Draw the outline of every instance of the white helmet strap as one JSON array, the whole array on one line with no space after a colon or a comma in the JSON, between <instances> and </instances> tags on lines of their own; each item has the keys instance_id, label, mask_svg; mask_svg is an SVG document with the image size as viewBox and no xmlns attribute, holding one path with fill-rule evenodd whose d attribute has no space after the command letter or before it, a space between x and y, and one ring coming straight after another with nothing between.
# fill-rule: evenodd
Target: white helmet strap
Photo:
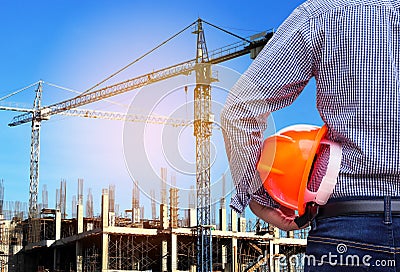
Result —
<instances>
[{"instance_id":1,"label":"white helmet strap","mask_svg":"<svg viewBox=\"0 0 400 272\"><path fill-rule=\"evenodd\" d=\"M325 205L332 193L337 182L337 179L340 169L342 157L342 147L340 144L324 139L319 143L331 146L330 147L330 152L329 159L325 176L323 177L317 192L312 192L306 188L305 197L305 202L314 202L320 205Z\"/></svg>"}]
</instances>

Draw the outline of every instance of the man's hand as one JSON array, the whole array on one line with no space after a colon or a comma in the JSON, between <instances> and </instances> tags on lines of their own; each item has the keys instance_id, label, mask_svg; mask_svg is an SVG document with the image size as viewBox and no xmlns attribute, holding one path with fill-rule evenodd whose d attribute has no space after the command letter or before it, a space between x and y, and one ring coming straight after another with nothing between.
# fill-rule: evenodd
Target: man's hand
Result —
<instances>
[{"instance_id":1,"label":"man's hand","mask_svg":"<svg viewBox=\"0 0 400 272\"><path fill-rule=\"evenodd\" d=\"M295 217L296 217L294 211L284 207L279 208L275 208L264 206L260 204L253 200L250 200L250 208L254 214L266 222L273 225L278 228L287 231L295 230L300 229L294 221Z\"/></svg>"}]
</instances>

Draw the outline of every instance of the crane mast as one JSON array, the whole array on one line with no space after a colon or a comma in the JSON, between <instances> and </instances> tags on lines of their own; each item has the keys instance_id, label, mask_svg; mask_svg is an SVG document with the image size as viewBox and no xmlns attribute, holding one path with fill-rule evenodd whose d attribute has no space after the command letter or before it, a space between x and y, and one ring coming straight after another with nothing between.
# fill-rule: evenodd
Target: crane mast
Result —
<instances>
[{"instance_id":1,"label":"crane mast","mask_svg":"<svg viewBox=\"0 0 400 272\"><path fill-rule=\"evenodd\" d=\"M208 54L201 20L199 19L197 25L197 30L193 33L197 34L196 78L196 85L194 91L194 135L196 138L196 181L197 203L197 244L196 248L197 260L197 272L207 272L212 271L212 240L210 224L210 216L211 212L210 207L210 139L212 132L212 126L213 120L211 112L211 87L210 85L212 81L211 64L209 64Z\"/></svg>"},{"instance_id":2,"label":"crane mast","mask_svg":"<svg viewBox=\"0 0 400 272\"><path fill-rule=\"evenodd\" d=\"M29 217L33 218L37 216L37 209L38 187L39 174L40 144L40 135L41 121L40 112L42 96L42 83L43 82L39 81L34 101L33 108L31 128L32 128L31 137L31 142L30 165L30 186L29 193L30 191L29 208Z\"/></svg>"}]
</instances>

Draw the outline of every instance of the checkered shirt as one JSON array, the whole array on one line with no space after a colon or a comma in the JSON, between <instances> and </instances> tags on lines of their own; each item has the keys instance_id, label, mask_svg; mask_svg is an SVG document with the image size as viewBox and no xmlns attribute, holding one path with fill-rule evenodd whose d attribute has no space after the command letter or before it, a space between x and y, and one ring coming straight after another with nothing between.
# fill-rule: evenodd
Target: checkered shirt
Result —
<instances>
[{"instance_id":1,"label":"checkered shirt","mask_svg":"<svg viewBox=\"0 0 400 272\"><path fill-rule=\"evenodd\" d=\"M252 198L263 205L272 206L278 205L265 191L255 167L259 157L263 138L263 133L267 126L266 119L269 113L290 105L298 96L313 76L316 81L316 105L322 119L328 128L327 138L343 145L343 153L339 177L332 198L359 196L380 196L385 195L400 196L400 126L399 122L400 96L400 1L390 0L308 0L295 9L279 28L273 37L232 89L221 114L224 138L232 176L237 190L231 201L231 207L241 214ZM327 146L318 158L312 177L312 182L314 189L319 183L330 152Z\"/></svg>"}]
</instances>

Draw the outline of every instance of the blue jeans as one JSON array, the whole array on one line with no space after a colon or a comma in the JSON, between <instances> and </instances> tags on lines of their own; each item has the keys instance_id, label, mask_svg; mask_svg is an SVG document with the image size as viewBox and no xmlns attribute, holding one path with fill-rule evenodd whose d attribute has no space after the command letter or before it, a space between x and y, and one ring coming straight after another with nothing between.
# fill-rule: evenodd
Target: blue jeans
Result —
<instances>
[{"instance_id":1,"label":"blue jeans","mask_svg":"<svg viewBox=\"0 0 400 272\"><path fill-rule=\"evenodd\" d=\"M338 271L342 272L381 271L400 271L400 215L391 213L390 208L385 207L385 212L381 214L361 215L350 215L333 217L314 220L308 238L306 253L304 260L305 272L323 272Z\"/></svg>"}]
</instances>

